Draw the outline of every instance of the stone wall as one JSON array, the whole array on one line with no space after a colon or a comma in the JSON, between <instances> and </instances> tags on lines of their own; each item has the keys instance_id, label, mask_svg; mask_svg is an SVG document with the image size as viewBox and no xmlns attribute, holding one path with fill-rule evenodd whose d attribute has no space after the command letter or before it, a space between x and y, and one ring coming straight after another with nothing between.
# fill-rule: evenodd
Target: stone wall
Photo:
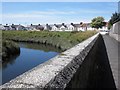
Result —
<instances>
[{"instance_id":1,"label":"stone wall","mask_svg":"<svg viewBox=\"0 0 120 90\"><path fill-rule=\"evenodd\" d=\"M111 87L115 88L115 86L108 60L105 47L104 44L104 42L101 35L97 34L79 44L68 50L55 57L44 63L21 75L7 83L1 86L3 88L34 88L39 90L40 89L50 89L57 88L62 89L81 88L104 87L108 88Z\"/></svg>"},{"instance_id":2,"label":"stone wall","mask_svg":"<svg viewBox=\"0 0 120 90\"><path fill-rule=\"evenodd\" d=\"M110 32L109 35L115 39L119 41L120 41L120 21L114 24L113 25L111 29L110 28Z\"/></svg>"},{"instance_id":3,"label":"stone wall","mask_svg":"<svg viewBox=\"0 0 120 90\"><path fill-rule=\"evenodd\" d=\"M104 88L112 88L116 89L115 84L112 73L109 62L104 41L101 35L99 35L99 36L92 48L80 66L77 70L76 72L67 86L66 89L71 90L73 88L98 88L102 90ZM80 58L79 59L80 61Z\"/></svg>"}]
</instances>

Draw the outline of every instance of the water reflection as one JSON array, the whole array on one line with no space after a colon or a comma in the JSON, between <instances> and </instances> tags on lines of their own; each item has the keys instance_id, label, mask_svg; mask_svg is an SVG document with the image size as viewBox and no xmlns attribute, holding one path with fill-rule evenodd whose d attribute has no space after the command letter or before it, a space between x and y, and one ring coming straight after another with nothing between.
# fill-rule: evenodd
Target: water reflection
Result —
<instances>
[{"instance_id":1,"label":"water reflection","mask_svg":"<svg viewBox=\"0 0 120 90\"><path fill-rule=\"evenodd\" d=\"M19 55L12 56L7 60L4 62L2 62L2 66L3 70L5 68L7 68L8 64L8 63L12 65L13 63L14 65L16 58L21 54L17 54Z\"/></svg>"},{"instance_id":2,"label":"water reflection","mask_svg":"<svg viewBox=\"0 0 120 90\"><path fill-rule=\"evenodd\" d=\"M20 47L25 47L26 48L40 50L44 50L44 52L48 52L53 51L58 52L62 52L62 50L56 47L56 48L52 46L43 44L41 44L33 43L35 44L31 43L27 43L23 42L22 43L18 43Z\"/></svg>"},{"instance_id":3,"label":"water reflection","mask_svg":"<svg viewBox=\"0 0 120 90\"><path fill-rule=\"evenodd\" d=\"M41 44L25 43L19 43L20 49L20 55L15 56L11 58L6 62L3 63L2 68L0 68L0 74L2 71L2 82L3 80L2 84L6 83L7 82L21 74L27 71L40 64L43 63L48 60L59 54L62 51L59 49L55 48L51 46L47 46L42 44L41 46Z\"/></svg>"}]
</instances>

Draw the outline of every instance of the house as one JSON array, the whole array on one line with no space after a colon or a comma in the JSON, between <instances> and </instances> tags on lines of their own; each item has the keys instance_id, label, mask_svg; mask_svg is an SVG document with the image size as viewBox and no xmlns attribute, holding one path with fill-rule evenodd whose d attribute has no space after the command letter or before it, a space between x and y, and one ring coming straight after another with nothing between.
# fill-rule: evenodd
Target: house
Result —
<instances>
[{"instance_id":1,"label":"house","mask_svg":"<svg viewBox=\"0 0 120 90\"><path fill-rule=\"evenodd\" d=\"M24 26L20 25L19 25L15 28L18 30L26 30L26 28Z\"/></svg>"},{"instance_id":2,"label":"house","mask_svg":"<svg viewBox=\"0 0 120 90\"><path fill-rule=\"evenodd\" d=\"M13 24L10 26L10 30L18 30L16 28L18 27Z\"/></svg>"},{"instance_id":3,"label":"house","mask_svg":"<svg viewBox=\"0 0 120 90\"><path fill-rule=\"evenodd\" d=\"M89 29L91 31L96 29L94 28L92 28L90 24L92 23L85 23L88 31Z\"/></svg>"},{"instance_id":4,"label":"house","mask_svg":"<svg viewBox=\"0 0 120 90\"><path fill-rule=\"evenodd\" d=\"M28 29L32 31L37 31L44 30L44 27L41 25L40 24L36 25L30 24L32 25L28 26L27 30Z\"/></svg>"},{"instance_id":5,"label":"house","mask_svg":"<svg viewBox=\"0 0 120 90\"><path fill-rule=\"evenodd\" d=\"M81 28L80 24L76 24L70 23L72 24L68 25L68 31L80 31Z\"/></svg>"},{"instance_id":6,"label":"house","mask_svg":"<svg viewBox=\"0 0 120 90\"><path fill-rule=\"evenodd\" d=\"M44 30L44 27L42 25L38 24L36 27L36 30L40 30L38 31L43 30Z\"/></svg>"},{"instance_id":7,"label":"house","mask_svg":"<svg viewBox=\"0 0 120 90\"><path fill-rule=\"evenodd\" d=\"M103 31L107 31L108 29L108 22L104 22L104 26L103 27L98 29L98 30Z\"/></svg>"},{"instance_id":8,"label":"house","mask_svg":"<svg viewBox=\"0 0 120 90\"><path fill-rule=\"evenodd\" d=\"M52 28L50 25L46 24L44 27L44 30L46 30L50 31Z\"/></svg>"},{"instance_id":9,"label":"house","mask_svg":"<svg viewBox=\"0 0 120 90\"><path fill-rule=\"evenodd\" d=\"M0 30L5 30L5 29L4 25L0 24Z\"/></svg>"},{"instance_id":10,"label":"house","mask_svg":"<svg viewBox=\"0 0 120 90\"><path fill-rule=\"evenodd\" d=\"M79 31L86 31L87 29L87 24L86 23L82 23L80 26Z\"/></svg>"},{"instance_id":11,"label":"house","mask_svg":"<svg viewBox=\"0 0 120 90\"><path fill-rule=\"evenodd\" d=\"M12 24L10 27L10 30L26 30L25 27L19 24L20 25L16 25Z\"/></svg>"},{"instance_id":12,"label":"house","mask_svg":"<svg viewBox=\"0 0 120 90\"><path fill-rule=\"evenodd\" d=\"M75 29L74 24L72 22L69 26L68 24L68 31L74 31Z\"/></svg>"},{"instance_id":13,"label":"house","mask_svg":"<svg viewBox=\"0 0 120 90\"><path fill-rule=\"evenodd\" d=\"M4 26L4 30L10 30L12 28L7 24L5 25Z\"/></svg>"},{"instance_id":14,"label":"house","mask_svg":"<svg viewBox=\"0 0 120 90\"><path fill-rule=\"evenodd\" d=\"M73 31L81 31L81 25L79 24L74 24L75 30Z\"/></svg>"},{"instance_id":15,"label":"house","mask_svg":"<svg viewBox=\"0 0 120 90\"><path fill-rule=\"evenodd\" d=\"M35 30L36 30L36 26L38 25L34 25L32 24L27 26L29 30L32 30L30 31Z\"/></svg>"},{"instance_id":16,"label":"house","mask_svg":"<svg viewBox=\"0 0 120 90\"><path fill-rule=\"evenodd\" d=\"M66 31L68 29L67 26L67 24L66 26L63 22L62 25L60 25L58 26L60 31Z\"/></svg>"},{"instance_id":17,"label":"house","mask_svg":"<svg viewBox=\"0 0 120 90\"><path fill-rule=\"evenodd\" d=\"M55 24L52 26L52 30L50 31L56 31L60 28L57 27L59 26Z\"/></svg>"},{"instance_id":18,"label":"house","mask_svg":"<svg viewBox=\"0 0 120 90\"><path fill-rule=\"evenodd\" d=\"M68 30L67 25L66 26L63 22L62 24L54 24L52 27L52 31L64 31Z\"/></svg>"},{"instance_id":19,"label":"house","mask_svg":"<svg viewBox=\"0 0 120 90\"><path fill-rule=\"evenodd\" d=\"M30 28L31 27L27 26L26 25L25 30L30 30Z\"/></svg>"}]
</instances>

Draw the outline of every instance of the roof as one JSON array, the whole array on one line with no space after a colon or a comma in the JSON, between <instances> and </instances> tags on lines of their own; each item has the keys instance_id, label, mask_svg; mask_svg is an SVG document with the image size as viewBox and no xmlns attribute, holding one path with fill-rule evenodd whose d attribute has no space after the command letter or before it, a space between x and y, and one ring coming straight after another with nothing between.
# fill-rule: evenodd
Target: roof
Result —
<instances>
[{"instance_id":1,"label":"roof","mask_svg":"<svg viewBox=\"0 0 120 90\"><path fill-rule=\"evenodd\" d=\"M4 25L6 26L3 27L10 27L8 26Z\"/></svg>"},{"instance_id":2,"label":"roof","mask_svg":"<svg viewBox=\"0 0 120 90\"><path fill-rule=\"evenodd\" d=\"M81 27L80 24L73 24L75 28L76 27Z\"/></svg>"},{"instance_id":3,"label":"roof","mask_svg":"<svg viewBox=\"0 0 120 90\"><path fill-rule=\"evenodd\" d=\"M61 24L57 24L56 27L59 28L63 25Z\"/></svg>"},{"instance_id":4,"label":"roof","mask_svg":"<svg viewBox=\"0 0 120 90\"><path fill-rule=\"evenodd\" d=\"M39 27L43 27L43 25L31 25L27 27L36 27L34 28Z\"/></svg>"},{"instance_id":5,"label":"roof","mask_svg":"<svg viewBox=\"0 0 120 90\"><path fill-rule=\"evenodd\" d=\"M63 24L56 24L52 25L49 26L57 26L55 27L60 28L62 26L67 27L67 25Z\"/></svg>"},{"instance_id":6,"label":"roof","mask_svg":"<svg viewBox=\"0 0 120 90\"><path fill-rule=\"evenodd\" d=\"M23 27L25 26L19 25L11 25L12 28Z\"/></svg>"},{"instance_id":7,"label":"roof","mask_svg":"<svg viewBox=\"0 0 120 90\"><path fill-rule=\"evenodd\" d=\"M90 23L84 23L80 25L82 27L86 27L90 25Z\"/></svg>"}]
</instances>

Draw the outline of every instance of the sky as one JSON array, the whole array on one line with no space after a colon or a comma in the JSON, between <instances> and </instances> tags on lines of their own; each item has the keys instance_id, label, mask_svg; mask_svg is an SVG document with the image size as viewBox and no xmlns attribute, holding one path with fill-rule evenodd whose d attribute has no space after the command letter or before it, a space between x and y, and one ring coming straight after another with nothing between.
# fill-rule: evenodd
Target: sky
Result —
<instances>
[{"instance_id":1,"label":"sky","mask_svg":"<svg viewBox=\"0 0 120 90\"><path fill-rule=\"evenodd\" d=\"M105 19L105 21L108 21L114 12L118 12L118 3L116 2L2 2L2 24L13 24L11 23L18 24L22 24L27 25L32 23L33 24L44 24L49 23L47 24L68 23L74 23L87 22L91 22L91 20L95 17L99 16L103 16ZM1 14L0 16L1 18Z\"/></svg>"}]
</instances>

